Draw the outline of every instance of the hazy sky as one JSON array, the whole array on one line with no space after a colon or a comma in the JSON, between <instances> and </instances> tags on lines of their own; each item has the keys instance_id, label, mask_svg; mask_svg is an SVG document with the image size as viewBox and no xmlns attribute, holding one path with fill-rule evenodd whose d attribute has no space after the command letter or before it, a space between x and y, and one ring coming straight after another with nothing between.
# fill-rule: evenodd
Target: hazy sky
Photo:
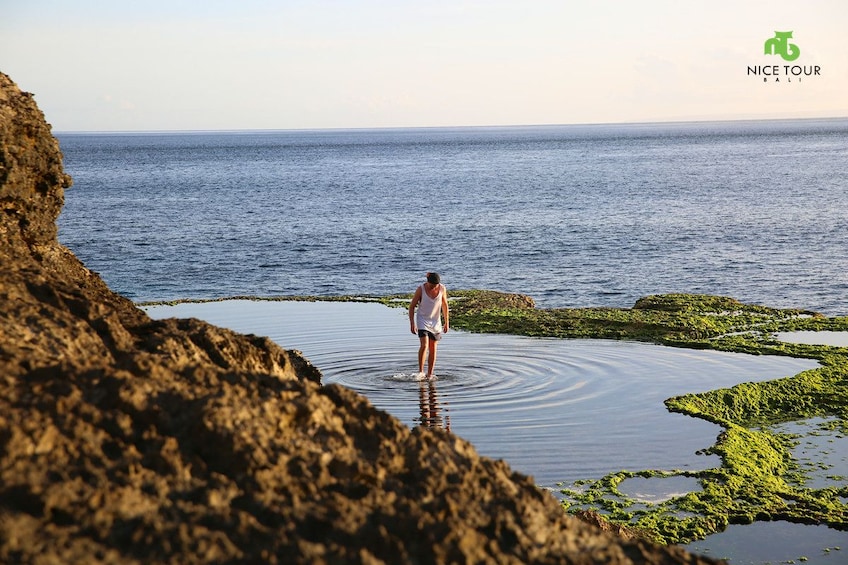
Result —
<instances>
[{"instance_id":1,"label":"hazy sky","mask_svg":"<svg viewBox=\"0 0 848 565\"><path fill-rule=\"evenodd\" d=\"M56 131L331 128L585 123L789 117L848 117L848 51L845 44L848 15L847 0L715 0L700 2L676 0L495 1L165 0L0 0L0 69L33 94ZM764 42L777 31L790 31L802 55L791 63L764 53ZM758 65L780 65L780 82L747 75L747 67ZM820 67L820 75L785 81L783 66Z\"/></svg>"}]
</instances>

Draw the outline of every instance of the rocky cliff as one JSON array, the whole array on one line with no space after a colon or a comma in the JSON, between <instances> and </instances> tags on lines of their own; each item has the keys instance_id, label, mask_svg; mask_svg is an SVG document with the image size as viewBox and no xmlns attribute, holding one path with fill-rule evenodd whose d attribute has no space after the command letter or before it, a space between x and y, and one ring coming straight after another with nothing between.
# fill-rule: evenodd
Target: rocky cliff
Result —
<instances>
[{"instance_id":1,"label":"rocky cliff","mask_svg":"<svg viewBox=\"0 0 848 565\"><path fill-rule=\"evenodd\" d=\"M564 514L555 500L501 462L483 458L464 440L439 430L409 429L346 388L320 385L320 372L297 352L283 350L265 338L241 335L195 320L152 321L129 301L115 294L57 241L56 221L71 180L63 171L58 143L30 95L19 90L6 75L0 74L0 560L4 563L254 563L436 563L459 562L528 563L709 563L679 550L619 539Z\"/></svg>"}]
</instances>

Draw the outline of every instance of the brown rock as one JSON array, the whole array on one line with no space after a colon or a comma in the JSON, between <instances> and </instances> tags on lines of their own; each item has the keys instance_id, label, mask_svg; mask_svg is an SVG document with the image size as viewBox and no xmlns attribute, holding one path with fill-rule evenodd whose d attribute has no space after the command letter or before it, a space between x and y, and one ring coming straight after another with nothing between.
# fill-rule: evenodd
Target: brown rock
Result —
<instances>
[{"instance_id":1,"label":"brown rock","mask_svg":"<svg viewBox=\"0 0 848 565\"><path fill-rule=\"evenodd\" d=\"M320 372L297 352L282 350L266 338L239 335L196 320L152 321L128 300L115 294L56 240L56 222L70 179L63 172L58 144L32 98L0 73L0 485L0 563L196 563L219 562L306 563L709 563L679 550L619 539L565 515L555 500L502 462L480 458L470 444L446 432L407 428L348 389L320 385Z\"/></svg>"}]
</instances>

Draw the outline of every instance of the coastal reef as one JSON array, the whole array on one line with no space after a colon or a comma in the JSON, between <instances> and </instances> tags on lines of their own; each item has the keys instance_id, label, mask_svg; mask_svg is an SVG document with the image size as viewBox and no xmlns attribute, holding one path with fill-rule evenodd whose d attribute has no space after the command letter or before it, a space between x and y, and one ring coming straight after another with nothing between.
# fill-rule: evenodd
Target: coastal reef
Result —
<instances>
[{"instance_id":1,"label":"coastal reef","mask_svg":"<svg viewBox=\"0 0 848 565\"><path fill-rule=\"evenodd\" d=\"M532 479L514 472L503 462L480 457L469 443L447 432L420 428L411 430L352 391L335 385L321 386L321 372L296 351L282 349L266 338L239 334L195 320L152 320L128 300L114 293L57 240L56 220L72 180L63 172L60 148L31 94L21 92L7 76L0 74L0 461L0 563L513 563L704 564L714 562L676 548L618 537L567 515L552 495L535 487Z\"/></svg>"}]
</instances>

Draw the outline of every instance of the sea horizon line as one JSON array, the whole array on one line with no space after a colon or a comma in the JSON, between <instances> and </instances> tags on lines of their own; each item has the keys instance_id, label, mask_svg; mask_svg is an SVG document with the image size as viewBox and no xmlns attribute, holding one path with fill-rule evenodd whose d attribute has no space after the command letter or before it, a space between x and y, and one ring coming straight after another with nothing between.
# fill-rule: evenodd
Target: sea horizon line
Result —
<instances>
[{"instance_id":1,"label":"sea horizon line","mask_svg":"<svg viewBox=\"0 0 848 565\"><path fill-rule=\"evenodd\" d=\"M663 120L648 121L596 122L565 123L512 124L474 125L388 126L289 128L221 128L199 129L153 129L103 130L54 130L53 135L172 135L176 134L195 135L213 134L282 133L345 133L424 131L516 130L529 129L635 127L658 126L683 126L717 124L742 124L836 122L848 122L848 116L829 116L827 117L785 117Z\"/></svg>"}]
</instances>

